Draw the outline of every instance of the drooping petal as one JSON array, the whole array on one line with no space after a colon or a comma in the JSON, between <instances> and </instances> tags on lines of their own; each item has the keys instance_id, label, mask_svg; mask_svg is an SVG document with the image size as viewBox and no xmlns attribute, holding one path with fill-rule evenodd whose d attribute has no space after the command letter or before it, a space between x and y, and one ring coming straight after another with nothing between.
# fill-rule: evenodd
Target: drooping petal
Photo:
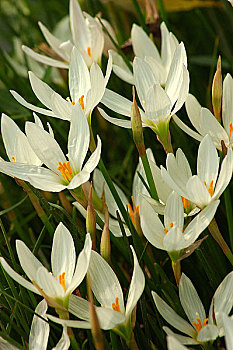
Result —
<instances>
[{"instance_id":1,"label":"drooping petal","mask_svg":"<svg viewBox=\"0 0 233 350\"><path fill-rule=\"evenodd\" d=\"M159 312L166 321L174 327L184 333L194 338L196 334L196 332L192 326L175 312L169 305L165 302L153 291L152 292L152 296Z\"/></svg>"},{"instance_id":2,"label":"drooping petal","mask_svg":"<svg viewBox=\"0 0 233 350\"><path fill-rule=\"evenodd\" d=\"M130 316L132 312L143 292L145 285L145 278L142 270L138 262L138 260L135 252L132 245L130 247L132 251L134 262L134 268L132 277L129 289L128 297L126 306L126 310L125 315L126 319Z\"/></svg>"},{"instance_id":3,"label":"drooping petal","mask_svg":"<svg viewBox=\"0 0 233 350\"><path fill-rule=\"evenodd\" d=\"M12 279L13 279L18 283L22 285L22 286L35 293L40 295L39 291L37 289L32 283L28 281L13 270L8 264L3 257L0 257L0 261L4 269Z\"/></svg>"},{"instance_id":4,"label":"drooping petal","mask_svg":"<svg viewBox=\"0 0 233 350\"><path fill-rule=\"evenodd\" d=\"M31 85L32 89L36 96L42 104L44 104L47 108L52 109L51 104L51 98L54 93L54 91L49 85L45 83L36 76L33 72L29 72L29 78Z\"/></svg>"},{"instance_id":5,"label":"drooping petal","mask_svg":"<svg viewBox=\"0 0 233 350\"><path fill-rule=\"evenodd\" d=\"M87 272L87 271L89 264L91 254L92 244L91 238L89 233L87 233L83 250L80 253L78 257L76 266L74 274L71 282L68 288L67 289L67 294L72 293L75 288L81 283Z\"/></svg>"},{"instance_id":6,"label":"drooping petal","mask_svg":"<svg viewBox=\"0 0 233 350\"><path fill-rule=\"evenodd\" d=\"M90 323L86 321L70 320L63 319L47 314L46 313L46 317L50 320L63 326L76 328L85 329L91 329L91 325Z\"/></svg>"},{"instance_id":7,"label":"drooping petal","mask_svg":"<svg viewBox=\"0 0 233 350\"><path fill-rule=\"evenodd\" d=\"M38 314L47 320L47 318L45 315L47 311L48 307L47 303L44 298L37 306L35 310L35 314L36 313L33 317L33 318L30 331L29 340L29 349L32 350L46 350L47 346L50 328L49 323L44 320L38 316L36 314Z\"/></svg>"},{"instance_id":8,"label":"drooping petal","mask_svg":"<svg viewBox=\"0 0 233 350\"><path fill-rule=\"evenodd\" d=\"M201 141L202 139L204 137L200 135L194 131L190 128L177 117L177 115L173 115L172 117L176 124L186 133L190 136L198 141Z\"/></svg>"},{"instance_id":9,"label":"drooping petal","mask_svg":"<svg viewBox=\"0 0 233 350\"><path fill-rule=\"evenodd\" d=\"M117 118L110 117L103 109L99 108L98 109L98 110L104 119L108 121L113 124L121 127L130 129L131 127L131 122L130 120L126 120Z\"/></svg>"},{"instance_id":10,"label":"drooping petal","mask_svg":"<svg viewBox=\"0 0 233 350\"><path fill-rule=\"evenodd\" d=\"M132 102L129 100L116 93L115 92L108 89L105 89L105 92L101 100L101 104L102 103L107 107L115 112L125 116L130 117L131 111Z\"/></svg>"},{"instance_id":11,"label":"drooping petal","mask_svg":"<svg viewBox=\"0 0 233 350\"><path fill-rule=\"evenodd\" d=\"M119 282L114 272L110 266L99 254L92 250L91 257L88 272L90 275L92 289L95 296L101 305L107 308L112 309L112 305L116 302L117 297L119 301L120 312L124 314L125 310L122 290Z\"/></svg>"},{"instance_id":12,"label":"drooping petal","mask_svg":"<svg viewBox=\"0 0 233 350\"><path fill-rule=\"evenodd\" d=\"M47 56L36 53L36 52L24 45L23 44L22 48L25 53L37 61L47 65L55 67L64 69L68 69L69 68L69 64L66 62L65 62L51 58Z\"/></svg>"}]
</instances>

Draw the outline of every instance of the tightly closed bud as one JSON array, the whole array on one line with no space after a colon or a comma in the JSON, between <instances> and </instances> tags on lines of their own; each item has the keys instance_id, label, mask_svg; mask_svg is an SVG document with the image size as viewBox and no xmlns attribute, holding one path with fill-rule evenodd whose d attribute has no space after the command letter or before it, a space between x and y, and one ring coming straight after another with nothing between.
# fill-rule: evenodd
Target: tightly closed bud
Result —
<instances>
[{"instance_id":1,"label":"tightly closed bud","mask_svg":"<svg viewBox=\"0 0 233 350\"><path fill-rule=\"evenodd\" d=\"M96 245L96 215L92 202L92 181L91 183L90 190L89 192L87 210L86 223L86 231L90 233L91 234L92 242L92 247L95 251Z\"/></svg>"},{"instance_id":2,"label":"tightly closed bud","mask_svg":"<svg viewBox=\"0 0 233 350\"><path fill-rule=\"evenodd\" d=\"M142 124L140 112L136 102L135 95L135 90L133 85L133 103L131 109L131 125L133 134L133 138L136 146L138 150L140 156L146 155L145 154L145 148L144 141Z\"/></svg>"},{"instance_id":3,"label":"tightly closed bud","mask_svg":"<svg viewBox=\"0 0 233 350\"><path fill-rule=\"evenodd\" d=\"M216 118L220 123L221 119L221 113L222 93L222 82L221 63L221 58L219 55L219 59L218 59L216 71L213 79L212 88L212 102L214 114Z\"/></svg>"},{"instance_id":4,"label":"tightly closed bud","mask_svg":"<svg viewBox=\"0 0 233 350\"><path fill-rule=\"evenodd\" d=\"M140 222L139 207L140 206L136 206L135 203L134 197L132 195L131 200L132 198L133 208L132 208L130 204L128 204L129 214L130 217L133 224L134 225L137 232L139 236L141 236L143 235Z\"/></svg>"},{"instance_id":5,"label":"tightly closed bud","mask_svg":"<svg viewBox=\"0 0 233 350\"><path fill-rule=\"evenodd\" d=\"M110 264L111 260L111 246L110 241L109 222L109 215L108 210L105 199L104 184L103 187L102 199L104 206L105 222L104 227L102 233L100 245L100 253L103 258Z\"/></svg>"}]
</instances>

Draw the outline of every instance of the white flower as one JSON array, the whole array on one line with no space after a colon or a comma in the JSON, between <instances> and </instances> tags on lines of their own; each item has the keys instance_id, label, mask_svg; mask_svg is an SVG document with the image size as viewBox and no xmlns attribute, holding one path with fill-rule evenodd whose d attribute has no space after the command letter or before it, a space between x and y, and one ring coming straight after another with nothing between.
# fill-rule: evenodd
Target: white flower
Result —
<instances>
[{"instance_id":1,"label":"white flower","mask_svg":"<svg viewBox=\"0 0 233 350\"><path fill-rule=\"evenodd\" d=\"M163 139L167 137L169 123L171 116L177 112L181 108L187 97L189 86L189 73L184 63L186 59L186 51L182 42L177 48L174 54L172 62L165 87L165 90L161 87L149 64L144 60L136 56L133 62L134 81L139 99L143 110L140 110L143 127L149 127L158 134L161 139ZM127 117L130 118L132 102L107 88L101 101L104 105L115 112ZM126 128L131 128L131 121L122 119L113 118L107 115L104 110L99 108L101 115L107 120L116 125Z\"/></svg>"},{"instance_id":2,"label":"white flower","mask_svg":"<svg viewBox=\"0 0 233 350\"><path fill-rule=\"evenodd\" d=\"M174 120L180 128L184 131L189 135L199 141L203 139L206 134L209 134L215 146L220 150L222 150L221 140L223 140L227 148L228 147L233 147L233 112L232 114L233 106L233 79L229 73L225 77L223 84L222 107L222 118L223 126L219 123L213 114L206 108L202 108L201 106L194 96L190 94L186 101L186 109L190 120L197 132L194 131L181 121L177 116L173 116Z\"/></svg>"},{"instance_id":3,"label":"white flower","mask_svg":"<svg viewBox=\"0 0 233 350\"><path fill-rule=\"evenodd\" d=\"M202 211L184 228L184 210L182 201L180 196L173 192L170 195L166 203L164 215L164 225L163 225L153 207L145 198L142 198L140 205L140 211L141 225L143 233L150 243L159 249L166 250L175 261L179 257L183 249L191 245L210 223L214 216L220 201L215 201Z\"/></svg>"},{"instance_id":4,"label":"white flower","mask_svg":"<svg viewBox=\"0 0 233 350\"><path fill-rule=\"evenodd\" d=\"M228 317L225 315L223 315L223 321L225 337L226 347L227 350L233 350L233 321L232 317Z\"/></svg>"},{"instance_id":5,"label":"white flower","mask_svg":"<svg viewBox=\"0 0 233 350\"><path fill-rule=\"evenodd\" d=\"M125 309L122 289L116 275L110 266L99 254L92 250L88 272L90 276L91 283L91 287L96 298L101 306L95 306L101 329L112 329L117 332L118 331L127 337L131 334L131 322L130 320L131 314L139 299L144 289L145 283L145 278L134 251L133 247L131 247L133 253L134 263L134 269L129 290L126 307ZM79 297L72 295L70 299L69 307L69 311L84 321L62 320L47 314L48 318L58 323L72 327L83 328L90 328L89 303L88 301ZM125 328L126 335L124 332Z\"/></svg>"},{"instance_id":6,"label":"white flower","mask_svg":"<svg viewBox=\"0 0 233 350\"><path fill-rule=\"evenodd\" d=\"M168 350L184 350L188 349L188 348L182 345L174 336L170 335L169 336L168 334L167 339Z\"/></svg>"},{"instance_id":7,"label":"white flower","mask_svg":"<svg viewBox=\"0 0 233 350\"><path fill-rule=\"evenodd\" d=\"M133 49L135 56L145 60L150 66L155 76L158 80L161 85L165 85L167 80L174 53L176 49L179 44L175 36L170 32L168 30L164 22L160 25L161 33L161 57L157 49L157 48L153 42L144 31L144 30L137 25L133 24L131 33L131 37ZM112 51L113 61L113 67L114 73L118 76L123 80L129 83L134 84L134 77L130 70L120 55L114 51ZM187 59L185 63L187 67Z\"/></svg>"},{"instance_id":8,"label":"white flower","mask_svg":"<svg viewBox=\"0 0 233 350\"><path fill-rule=\"evenodd\" d=\"M43 24L39 22L40 28L46 40L53 50L61 59L61 60L48 57L37 53L25 46L23 46L24 52L39 62L59 68L69 68L70 57L73 47L75 47L79 50L87 65L90 67L93 62L101 63L101 59L104 46L104 34L101 26L97 18L93 18L87 14L84 16L77 0L70 0L70 24L73 42L69 40L63 42L54 36Z\"/></svg>"},{"instance_id":9,"label":"white flower","mask_svg":"<svg viewBox=\"0 0 233 350\"><path fill-rule=\"evenodd\" d=\"M80 52L74 47L71 52L71 56L69 72L69 84L70 98L64 99L36 76L33 72L29 72L29 77L32 89L41 103L47 107L48 109L37 107L29 103L15 91L11 91L12 94L17 101L25 107L39 113L58 118L71 121L72 113L75 106L80 103L86 117L88 117L92 112L95 106L99 103L102 98L111 73L112 65L112 59L110 54L109 58L105 77L104 77L101 69L97 63L93 62L89 71L87 66Z\"/></svg>"},{"instance_id":10,"label":"white flower","mask_svg":"<svg viewBox=\"0 0 233 350\"><path fill-rule=\"evenodd\" d=\"M6 340L0 336L0 346L1 350L19 350L19 348L10 343Z\"/></svg>"},{"instance_id":11,"label":"white flower","mask_svg":"<svg viewBox=\"0 0 233 350\"><path fill-rule=\"evenodd\" d=\"M68 162L56 140L47 132L40 127L30 122L26 122L26 132L28 140L32 148L39 158L48 168L18 163L14 163L0 162L0 171L15 177L29 181L35 187L44 190L58 192L66 188L70 189L74 189L78 187L89 180L90 174L98 164L100 158L101 148L101 141L99 137L96 149L83 167L83 163L89 148L90 133L87 121L79 104L72 109L72 120L70 124L70 129L68 139Z\"/></svg>"},{"instance_id":12,"label":"white flower","mask_svg":"<svg viewBox=\"0 0 233 350\"><path fill-rule=\"evenodd\" d=\"M80 253L76 263L76 256L74 244L72 237L67 228L60 222L54 234L51 257L51 264L52 272L49 272L31 252L23 242L19 240L16 241L16 249L21 266L25 273L32 282L28 281L13 270L8 264L3 257L0 257L0 262L7 273L17 282L26 288L33 292L43 296L50 306L63 309L67 309L71 293L73 292L82 281L86 274L88 268L90 257L92 244L90 234L87 234L84 247Z\"/></svg>"},{"instance_id":13,"label":"white flower","mask_svg":"<svg viewBox=\"0 0 233 350\"><path fill-rule=\"evenodd\" d=\"M29 340L29 350L46 350L47 348L48 341L50 328L49 323L45 321L40 317L36 315L37 314L41 316L46 320L47 320L46 314L48 306L44 298L37 306L35 310L35 314L33 318L30 331ZM52 350L68 350L70 346L70 341L69 337L67 333L67 327L64 326L63 329L62 337L61 338L57 344Z\"/></svg>"},{"instance_id":14,"label":"white flower","mask_svg":"<svg viewBox=\"0 0 233 350\"><path fill-rule=\"evenodd\" d=\"M203 208L219 198L231 180L233 167L233 160L232 149L228 149L227 154L222 163L220 172L218 175L219 169L219 160L216 148L215 148L210 136L206 135L200 144L198 152L197 163L197 175L192 175L190 167L186 174L183 174L179 165L181 158L183 162L187 162L187 160L181 149L177 150L176 157L171 153L167 155L167 160L166 162L167 170L163 167L161 167L161 173L164 179L170 187L180 195L196 204L199 208Z\"/></svg>"},{"instance_id":15,"label":"white flower","mask_svg":"<svg viewBox=\"0 0 233 350\"><path fill-rule=\"evenodd\" d=\"M224 312L227 316L233 307L233 272L230 272L223 280L217 289L212 299L208 317L208 319L202 303L190 279L184 274L182 274L179 286L179 295L181 304L191 325L181 317L154 292L152 294L154 301L159 312L166 321L175 328L185 334L185 336L173 333L168 327L164 327L166 333L175 337L180 343L184 344L193 345L215 340L219 336L223 336L223 319L222 315Z\"/></svg>"}]
</instances>

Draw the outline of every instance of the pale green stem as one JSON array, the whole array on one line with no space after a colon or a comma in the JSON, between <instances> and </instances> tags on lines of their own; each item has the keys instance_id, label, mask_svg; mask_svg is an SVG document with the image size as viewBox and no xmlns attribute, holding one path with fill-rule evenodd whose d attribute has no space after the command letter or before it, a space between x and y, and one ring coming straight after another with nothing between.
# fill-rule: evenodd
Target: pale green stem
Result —
<instances>
[{"instance_id":1,"label":"pale green stem","mask_svg":"<svg viewBox=\"0 0 233 350\"><path fill-rule=\"evenodd\" d=\"M146 152L145 154L140 156L142 161L146 176L149 186L152 198L156 200L160 199L158 197L158 196L154 182L153 177L150 166Z\"/></svg>"}]
</instances>

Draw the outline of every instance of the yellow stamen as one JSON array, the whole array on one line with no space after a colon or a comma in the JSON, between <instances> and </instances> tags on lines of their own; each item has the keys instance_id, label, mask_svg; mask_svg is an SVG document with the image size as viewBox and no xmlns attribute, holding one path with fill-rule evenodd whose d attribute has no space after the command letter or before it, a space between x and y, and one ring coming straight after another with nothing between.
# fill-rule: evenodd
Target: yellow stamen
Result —
<instances>
[{"instance_id":1,"label":"yellow stamen","mask_svg":"<svg viewBox=\"0 0 233 350\"><path fill-rule=\"evenodd\" d=\"M121 312L119 304L119 299L117 296L115 299L115 303L112 303L112 307L114 311Z\"/></svg>"},{"instance_id":2,"label":"yellow stamen","mask_svg":"<svg viewBox=\"0 0 233 350\"><path fill-rule=\"evenodd\" d=\"M80 104L82 109L84 110L84 95L82 95L79 99Z\"/></svg>"},{"instance_id":3,"label":"yellow stamen","mask_svg":"<svg viewBox=\"0 0 233 350\"><path fill-rule=\"evenodd\" d=\"M59 282L63 288L66 293L65 279L65 272L64 272L58 276L59 280Z\"/></svg>"},{"instance_id":4,"label":"yellow stamen","mask_svg":"<svg viewBox=\"0 0 233 350\"><path fill-rule=\"evenodd\" d=\"M189 206L189 200L185 198L182 196L181 197L184 209L186 210Z\"/></svg>"},{"instance_id":5,"label":"yellow stamen","mask_svg":"<svg viewBox=\"0 0 233 350\"><path fill-rule=\"evenodd\" d=\"M75 106L75 102L74 101L71 102L73 106L74 104Z\"/></svg>"},{"instance_id":6,"label":"yellow stamen","mask_svg":"<svg viewBox=\"0 0 233 350\"><path fill-rule=\"evenodd\" d=\"M170 223L170 228L174 227L173 226L173 223Z\"/></svg>"},{"instance_id":7,"label":"yellow stamen","mask_svg":"<svg viewBox=\"0 0 233 350\"><path fill-rule=\"evenodd\" d=\"M229 124L229 137L230 139L233 131L233 125L231 121Z\"/></svg>"},{"instance_id":8,"label":"yellow stamen","mask_svg":"<svg viewBox=\"0 0 233 350\"><path fill-rule=\"evenodd\" d=\"M211 180L210 185L208 189L208 191L211 197L213 196L213 180ZM206 181L204 181L204 185L207 187Z\"/></svg>"},{"instance_id":9,"label":"yellow stamen","mask_svg":"<svg viewBox=\"0 0 233 350\"><path fill-rule=\"evenodd\" d=\"M16 162L15 157L13 155L11 158L13 161L14 162Z\"/></svg>"},{"instance_id":10,"label":"yellow stamen","mask_svg":"<svg viewBox=\"0 0 233 350\"><path fill-rule=\"evenodd\" d=\"M72 168L71 170L70 162L68 161L65 163L64 161L63 164L60 162L58 162L58 165L57 170L59 170L62 176L65 180L71 181L73 177Z\"/></svg>"},{"instance_id":11,"label":"yellow stamen","mask_svg":"<svg viewBox=\"0 0 233 350\"><path fill-rule=\"evenodd\" d=\"M90 58L91 56L91 48L89 46L87 49L87 53Z\"/></svg>"},{"instance_id":12,"label":"yellow stamen","mask_svg":"<svg viewBox=\"0 0 233 350\"><path fill-rule=\"evenodd\" d=\"M195 327L198 334L202 328L207 325L208 322L208 318L206 318L203 322L203 326L200 319L198 316L197 321L197 323L195 322L192 323Z\"/></svg>"},{"instance_id":13,"label":"yellow stamen","mask_svg":"<svg viewBox=\"0 0 233 350\"><path fill-rule=\"evenodd\" d=\"M128 203L128 205L129 215L133 224L135 224L134 215L134 213L131 205Z\"/></svg>"}]
</instances>

